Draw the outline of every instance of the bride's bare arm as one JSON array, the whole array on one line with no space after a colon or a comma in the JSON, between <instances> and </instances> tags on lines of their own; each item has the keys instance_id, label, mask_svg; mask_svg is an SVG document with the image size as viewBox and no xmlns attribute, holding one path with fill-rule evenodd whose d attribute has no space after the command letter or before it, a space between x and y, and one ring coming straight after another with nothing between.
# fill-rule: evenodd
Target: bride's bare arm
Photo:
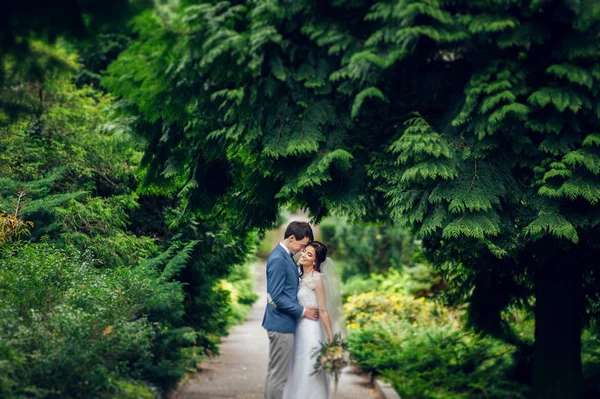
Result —
<instances>
[{"instance_id":1,"label":"bride's bare arm","mask_svg":"<svg viewBox=\"0 0 600 399\"><path fill-rule=\"evenodd\" d=\"M319 313L319 316L324 326L328 336L330 342L333 341L333 337L331 323L330 318L327 311L326 305L325 294L325 290L322 278L318 277L316 280L317 283L315 289L316 294Z\"/></svg>"}]
</instances>

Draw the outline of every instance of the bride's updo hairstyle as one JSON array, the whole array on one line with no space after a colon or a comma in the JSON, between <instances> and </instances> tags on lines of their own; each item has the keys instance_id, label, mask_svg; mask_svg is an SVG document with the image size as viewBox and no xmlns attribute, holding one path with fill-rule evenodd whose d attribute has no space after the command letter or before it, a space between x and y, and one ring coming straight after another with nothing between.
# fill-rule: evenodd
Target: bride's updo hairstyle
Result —
<instances>
[{"instance_id":1,"label":"bride's updo hairstyle","mask_svg":"<svg viewBox=\"0 0 600 399\"><path fill-rule=\"evenodd\" d=\"M326 260L327 252L327 247L322 243L318 241L313 241L306 245L314 248L316 257L315 268L316 271L318 272L322 271L320 269L322 263Z\"/></svg>"}]
</instances>

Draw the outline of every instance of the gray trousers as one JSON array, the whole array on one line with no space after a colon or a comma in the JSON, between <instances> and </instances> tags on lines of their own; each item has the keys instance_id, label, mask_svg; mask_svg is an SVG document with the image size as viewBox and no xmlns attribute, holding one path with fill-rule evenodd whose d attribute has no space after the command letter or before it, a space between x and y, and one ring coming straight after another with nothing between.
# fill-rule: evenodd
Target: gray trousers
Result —
<instances>
[{"instance_id":1,"label":"gray trousers","mask_svg":"<svg viewBox=\"0 0 600 399\"><path fill-rule=\"evenodd\" d=\"M272 331L267 331L269 339L269 359L268 370L265 387L265 399L282 399L284 389L287 379L293 352L294 333L284 333Z\"/></svg>"}]
</instances>

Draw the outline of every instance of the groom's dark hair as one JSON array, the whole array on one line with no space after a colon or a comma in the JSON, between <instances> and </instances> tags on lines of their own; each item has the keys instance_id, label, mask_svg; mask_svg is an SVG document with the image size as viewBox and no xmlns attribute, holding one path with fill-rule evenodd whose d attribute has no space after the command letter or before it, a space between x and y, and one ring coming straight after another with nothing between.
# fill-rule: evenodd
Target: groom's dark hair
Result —
<instances>
[{"instance_id":1,"label":"groom's dark hair","mask_svg":"<svg viewBox=\"0 0 600 399\"><path fill-rule=\"evenodd\" d=\"M301 240L308 236L310 241L313 241L314 239L312 228L311 228L309 223L297 221L292 221L287 227L284 236L285 240L293 234L296 240Z\"/></svg>"}]
</instances>

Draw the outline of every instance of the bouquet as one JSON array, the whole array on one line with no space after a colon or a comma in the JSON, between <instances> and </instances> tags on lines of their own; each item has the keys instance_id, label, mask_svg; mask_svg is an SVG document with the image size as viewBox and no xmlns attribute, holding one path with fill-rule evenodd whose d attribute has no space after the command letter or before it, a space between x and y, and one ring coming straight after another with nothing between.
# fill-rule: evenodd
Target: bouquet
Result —
<instances>
[{"instance_id":1,"label":"bouquet","mask_svg":"<svg viewBox=\"0 0 600 399\"><path fill-rule=\"evenodd\" d=\"M335 386L337 389L337 385L342 369L348 365L348 358L347 353L348 345L346 341L342 339L341 334L335 333L333 341L326 343L321 342L321 346L314 351L311 358L316 358L312 375L322 372L325 372L333 375L335 382Z\"/></svg>"}]
</instances>

